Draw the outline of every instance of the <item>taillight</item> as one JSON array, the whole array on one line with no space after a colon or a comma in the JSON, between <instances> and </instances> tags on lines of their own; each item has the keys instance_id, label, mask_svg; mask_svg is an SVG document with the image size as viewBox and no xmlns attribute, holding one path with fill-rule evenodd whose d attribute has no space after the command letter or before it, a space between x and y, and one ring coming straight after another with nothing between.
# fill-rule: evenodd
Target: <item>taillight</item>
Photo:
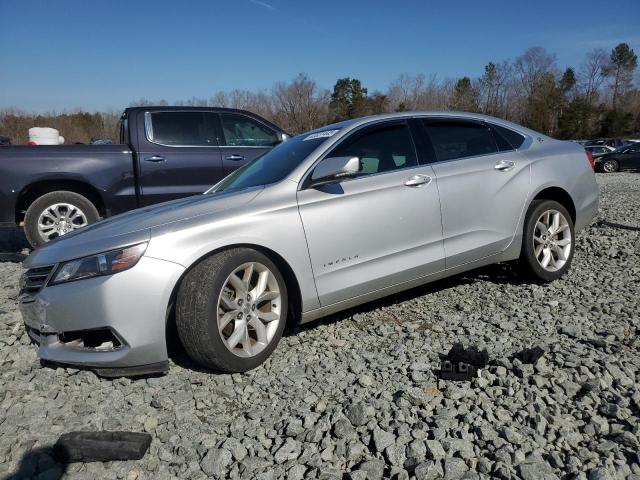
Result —
<instances>
[{"instance_id":1,"label":"taillight","mask_svg":"<svg viewBox=\"0 0 640 480\"><path fill-rule=\"evenodd\" d=\"M595 171L595 161L593 157L593 155L591 151L586 150L585 152L589 163L591 168Z\"/></svg>"}]
</instances>

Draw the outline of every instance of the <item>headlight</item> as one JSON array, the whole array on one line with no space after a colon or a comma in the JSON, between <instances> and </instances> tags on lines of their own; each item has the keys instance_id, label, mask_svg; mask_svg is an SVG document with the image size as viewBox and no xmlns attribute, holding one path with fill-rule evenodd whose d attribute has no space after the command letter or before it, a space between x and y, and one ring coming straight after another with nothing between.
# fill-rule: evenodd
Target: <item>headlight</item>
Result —
<instances>
[{"instance_id":1,"label":"headlight","mask_svg":"<svg viewBox=\"0 0 640 480\"><path fill-rule=\"evenodd\" d=\"M50 284L53 285L83 279L113 274L126 270L135 266L146 250L147 243L142 243L136 245L93 255L70 261L61 264L58 268Z\"/></svg>"}]
</instances>

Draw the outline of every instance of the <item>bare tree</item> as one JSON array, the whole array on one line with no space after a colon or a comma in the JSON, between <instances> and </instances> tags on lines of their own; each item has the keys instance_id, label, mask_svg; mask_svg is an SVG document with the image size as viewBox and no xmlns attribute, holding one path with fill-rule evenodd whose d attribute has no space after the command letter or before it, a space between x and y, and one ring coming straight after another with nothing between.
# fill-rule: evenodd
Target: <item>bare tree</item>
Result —
<instances>
[{"instance_id":1,"label":"bare tree","mask_svg":"<svg viewBox=\"0 0 640 480\"><path fill-rule=\"evenodd\" d=\"M508 90L510 86L511 66L505 61L498 64L491 62L485 66L485 73L479 80L479 89L483 112L490 115L502 116L506 116L506 107L505 102Z\"/></svg>"},{"instance_id":2,"label":"bare tree","mask_svg":"<svg viewBox=\"0 0 640 480\"><path fill-rule=\"evenodd\" d=\"M389 109L394 111L405 110L420 110L447 109L450 102L450 93L445 87L444 83L439 82L436 73L427 77L423 74L419 74L415 76L411 76L405 73L401 75L390 84L387 94Z\"/></svg>"},{"instance_id":3,"label":"bare tree","mask_svg":"<svg viewBox=\"0 0 640 480\"><path fill-rule=\"evenodd\" d=\"M298 133L316 128L323 125L326 121L329 101L329 91L321 90L316 83L303 74L301 74L289 83L279 82L273 87L272 92L274 107L274 121L292 133Z\"/></svg>"},{"instance_id":4,"label":"bare tree","mask_svg":"<svg viewBox=\"0 0 640 480\"><path fill-rule=\"evenodd\" d=\"M578 85L584 96L591 102L596 102L598 94L606 76L605 74L608 68L609 60L607 52L604 49L598 48L588 52L585 60L581 66L578 75Z\"/></svg>"},{"instance_id":5,"label":"bare tree","mask_svg":"<svg viewBox=\"0 0 640 480\"><path fill-rule=\"evenodd\" d=\"M538 84L547 80L549 74L557 75L556 59L554 55L548 52L542 47L533 47L528 49L525 53L516 59L514 63L514 71L526 96L532 95Z\"/></svg>"}]
</instances>

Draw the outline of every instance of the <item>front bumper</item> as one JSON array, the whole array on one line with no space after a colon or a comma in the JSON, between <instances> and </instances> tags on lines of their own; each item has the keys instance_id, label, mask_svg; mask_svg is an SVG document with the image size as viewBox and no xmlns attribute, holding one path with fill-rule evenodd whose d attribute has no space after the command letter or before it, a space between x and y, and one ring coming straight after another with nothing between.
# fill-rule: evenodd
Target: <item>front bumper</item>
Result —
<instances>
[{"instance_id":1,"label":"front bumper","mask_svg":"<svg viewBox=\"0 0 640 480\"><path fill-rule=\"evenodd\" d=\"M34 294L24 294L20 296L19 306L27 332L38 346L38 355L42 361L93 369L107 376L111 372L119 375L148 373L166 370L167 359L166 330L166 315L173 289L185 268L175 263L143 256L135 267L120 273L52 286L46 286ZM95 336L95 331L102 335L111 335L112 340L97 344L88 344L87 339Z\"/></svg>"}]
</instances>

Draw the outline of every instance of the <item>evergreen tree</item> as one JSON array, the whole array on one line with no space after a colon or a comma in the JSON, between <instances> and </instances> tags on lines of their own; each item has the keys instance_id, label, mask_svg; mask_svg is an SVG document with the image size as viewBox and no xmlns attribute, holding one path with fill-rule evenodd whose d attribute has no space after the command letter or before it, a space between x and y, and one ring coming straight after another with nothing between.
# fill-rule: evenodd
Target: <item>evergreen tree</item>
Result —
<instances>
[{"instance_id":1,"label":"evergreen tree","mask_svg":"<svg viewBox=\"0 0 640 480\"><path fill-rule=\"evenodd\" d=\"M612 97L612 108L616 109L621 96L628 91L631 85L634 72L637 66L637 56L627 43L619 43L612 51L610 57L610 65L607 66L606 73L611 79Z\"/></svg>"}]
</instances>

